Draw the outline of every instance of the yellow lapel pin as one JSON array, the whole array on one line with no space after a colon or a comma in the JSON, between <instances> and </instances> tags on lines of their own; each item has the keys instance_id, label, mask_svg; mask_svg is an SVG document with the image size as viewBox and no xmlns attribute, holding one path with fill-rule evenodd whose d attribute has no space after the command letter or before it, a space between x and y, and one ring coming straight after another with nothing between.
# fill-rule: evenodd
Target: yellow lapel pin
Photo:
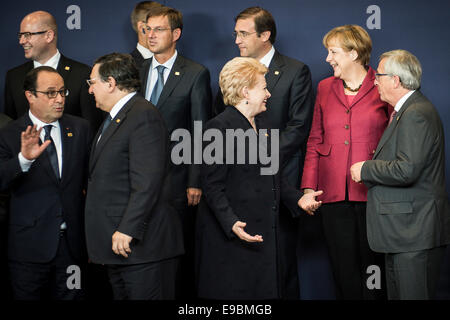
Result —
<instances>
[{"instance_id":1,"label":"yellow lapel pin","mask_svg":"<svg viewBox=\"0 0 450 320\"><path fill-rule=\"evenodd\" d=\"M68 71L70 70L70 67L69 66L65 66L65 70Z\"/></svg>"},{"instance_id":2,"label":"yellow lapel pin","mask_svg":"<svg viewBox=\"0 0 450 320\"><path fill-rule=\"evenodd\" d=\"M74 135L70 132L68 133L67 134L68 137L72 137Z\"/></svg>"},{"instance_id":3,"label":"yellow lapel pin","mask_svg":"<svg viewBox=\"0 0 450 320\"><path fill-rule=\"evenodd\" d=\"M181 75L180 74L180 72L176 71L174 74L177 76Z\"/></svg>"},{"instance_id":4,"label":"yellow lapel pin","mask_svg":"<svg viewBox=\"0 0 450 320\"><path fill-rule=\"evenodd\" d=\"M116 123L120 123L121 120L120 119L116 119Z\"/></svg>"},{"instance_id":5,"label":"yellow lapel pin","mask_svg":"<svg viewBox=\"0 0 450 320\"><path fill-rule=\"evenodd\" d=\"M275 71L274 73L275 75L279 75L280 72L279 71Z\"/></svg>"}]
</instances>

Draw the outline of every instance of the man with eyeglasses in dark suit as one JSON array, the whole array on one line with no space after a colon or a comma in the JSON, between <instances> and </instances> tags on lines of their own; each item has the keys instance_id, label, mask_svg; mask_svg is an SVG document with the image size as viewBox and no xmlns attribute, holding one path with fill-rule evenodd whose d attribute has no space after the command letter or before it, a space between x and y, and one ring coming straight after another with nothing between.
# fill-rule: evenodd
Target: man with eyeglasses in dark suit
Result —
<instances>
[{"instance_id":1,"label":"man with eyeglasses in dark suit","mask_svg":"<svg viewBox=\"0 0 450 320\"><path fill-rule=\"evenodd\" d=\"M70 90L71 94L67 97L65 107L65 113L70 114L84 118L89 121L94 130L98 128L105 114L95 107L95 101L88 93L88 89L85 80L89 78L90 68L86 65L68 58L61 54L57 48L58 31L55 19L50 13L43 11L36 11L25 16L20 25L20 31L18 35L19 44L23 47L25 58L31 60L8 71L6 76L5 85L5 98L4 113L13 119L16 119L27 113L28 108L28 104L23 93L22 87L25 76L32 69L42 65L49 66L57 70L63 78L66 86Z\"/></svg>"},{"instance_id":2,"label":"man with eyeglasses in dark suit","mask_svg":"<svg viewBox=\"0 0 450 320\"><path fill-rule=\"evenodd\" d=\"M9 189L11 194L8 233L8 262L14 298L20 300L39 300L43 299L70 300L83 298L82 271L87 258L84 233L83 213L87 175L88 154L92 136L89 124L86 120L70 115L63 115L65 100L69 93L60 74L53 67L41 66L30 71L25 77L23 90L29 105L29 112L0 130L0 190ZM69 279L74 273L78 273L73 279Z\"/></svg>"}]
</instances>

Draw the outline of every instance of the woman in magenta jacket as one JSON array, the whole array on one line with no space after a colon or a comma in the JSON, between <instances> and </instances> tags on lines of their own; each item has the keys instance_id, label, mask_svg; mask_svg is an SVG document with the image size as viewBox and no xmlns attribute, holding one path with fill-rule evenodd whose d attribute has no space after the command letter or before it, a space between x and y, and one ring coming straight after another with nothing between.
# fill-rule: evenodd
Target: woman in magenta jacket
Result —
<instances>
[{"instance_id":1,"label":"woman in magenta jacket","mask_svg":"<svg viewBox=\"0 0 450 320\"><path fill-rule=\"evenodd\" d=\"M331 30L323 37L323 43L329 52L326 60L333 68L334 76L322 80L318 86L312 126L308 142L302 180L302 188L306 193L321 189L324 193L316 199L322 202L320 212L324 232L328 248L336 286L337 299L372 299L383 295L382 290L368 290L366 283L368 277L367 268L371 265L377 265L382 268L377 256L368 246L365 215L367 188L363 185L352 181L349 168L353 163L371 159L380 138L388 123L389 115L392 108L380 99L378 91L374 84L375 72L368 64L372 47L370 36L364 29L356 25L345 25Z\"/></svg>"}]
</instances>

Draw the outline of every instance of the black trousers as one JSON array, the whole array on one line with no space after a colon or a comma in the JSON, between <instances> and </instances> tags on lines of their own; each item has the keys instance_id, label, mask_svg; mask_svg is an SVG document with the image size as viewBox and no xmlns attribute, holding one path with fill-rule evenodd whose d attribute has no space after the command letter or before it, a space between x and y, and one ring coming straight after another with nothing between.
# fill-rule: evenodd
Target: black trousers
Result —
<instances>
[{"instance_id":1,"label":"black trousers","mask_svg":"<svg viewBox=\"0 0 450 320\"><path fill-rule=\"evenodd\" d=\"M175 299L175 287L177 270L179 262L179 257L155 262L131 265L107 265L107 270L113 293L114 300L171 300Z\"/></svg>"},{"instance_id":2,"label":"black trousers","mask_svg":"<svg viewBox=\"0 0 450 320\"><path fill-rule=\"evenodd\" d=\"M432 248L427 250L399 253L385 253L386 271L387 292L389 300L425 300L434 299L440 274L440 270L446 250L446 246Z\"/></svg>"},{"instance_id":3,"label":"black trousers","mask_svg":"<svg viewBox=\"0 0 450 320\"><path fill-rule=\"evenodd\" d=\"M329 253L332 270L335 281L336 295L336 299L355 300L366 300L385 299L384 265L383 255L373 252L370 248L368 244L366 229L366 206L365 202L358 202L342 201L342 202L323 204L320 209L320 213L325 237ZM368 289L367 280L372 274L371 272L367 273L367 268L373 265L379 267L381 279L381 289Z\"/></svg>"},{"instance_id":4,"label":"black trousers","mask_svg":"<svg viewBox=\"0 0 450 320\"><path fill-rule=\"evenodd\" d=\"M76 300L85 299L84 286L81 280L85 269L83 265L76 261L72 256L66 238L65 233L61 233L57 253L54 259L47 263L36 263L15 261L9 260L9 269L14 300L44 300L48 299L57 300ZM76 266L80 268L80 280L82 284L80 288L72 287L74 283L69 278L74 276L75 272L67 268L70 266Z\"/></svg>"}]
</instances>

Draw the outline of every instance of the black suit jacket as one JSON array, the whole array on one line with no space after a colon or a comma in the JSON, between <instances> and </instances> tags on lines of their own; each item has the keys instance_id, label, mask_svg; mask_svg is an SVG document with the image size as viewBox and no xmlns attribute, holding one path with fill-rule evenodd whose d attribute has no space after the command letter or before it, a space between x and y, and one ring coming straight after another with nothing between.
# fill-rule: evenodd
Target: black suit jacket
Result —
<instances>
[{"instance_id":1,"label":"black suit jacket","mask_svg":"<svg viewBox=\"0 0 450 320\"><path fill-rule=\"evenodd\" d=\"M271 123L272 127L280 129L280 153L283 169L283 174L288 180L291 185L299 187L302 174L303 163L306 150L306 145L310 130L314 106L311 76L310 70L307 65L299 61L280 54L277 50L275 53L269 66L269 70L266 76L267 88L271 95L267 103L267 111L257 116L265 118ZM216 115L224 110L225 106L223 102L222 95L220 89L215 102L214 111Z\"/></svg>"},{"instance_id":2,"label":"black suit jacket","mask_svg":"<svg viewBox=\"0 0 450 320\"><path fill-rule=\"evenodd\" d=\"M6 221L7 215L8 201L9 197L6 193L0 193L0 223L2 223ZM9 117L2 113L0 113L0 128L4 127L4 126L12 120Z\"/></svg>"},{"instance_id":3,"label":"black suit jacket","mask_svg":"<svg viewBox=\"0 0 450 320\"><path fill-rule=\"evenodd\" d=\"M63 115L59 121L61 129L62 151L62 174L61 179L57 179L52 168L46 150L34 161L28 172L22 172L18 158L21 146L21 133L32 123L27 113L0 130L0 189L9 188L11 192L8 245L9 259L19 261L41 263L48 262L55 257L60 237L59 229L63 220L67 225L67 237L72 254L75 259L81 259L86 256L83 222L84 192L86 184L88 156L92 136L89 124L86 120L69 115Z\"/></svg>"},{"instance_id":4,"label":"black suit jacket","mask_svg":"<svg viewBox=\"0 0 450 320\"><path fill-rule=\"evenodd\" d=\"M88 186L85 215L87 244L89 257L94 263L105 264L132 264L153 262L174 257L183 253L183 246L181 222L175 210L168 204L167 193L171 186L165 181L168 171L168 143L167 132L162 117L154 106L139 95L134 95L118 113L97 143L100 131L94 139L90 158ZM133 237L129 258L115 255L112 249L112 236L116 230Z\"/></svg>"},{"instance_id":5,"label":"black suit jacket","mask_svg":"<svg viewBox=\"0 0 450 320\"><path fill-rule=\"evenodd\" d=\"M68 58L62 55L58 64L57 70L63 78L65 86L69 90L69 94L65 100L65 108L64 113L82 117L89 121L93 129L97 129L105 115L103 111L97 109L94 98L89 94L86 80L90 78L90 68L86 65ZM4 113L13 119L17 119L26 113L29 109L29 105L24 93L23 84L26 74L34 68L33 61L29 61L8 71L6 75L5 86L5 100Z\"/></svg>"},{"instance_id":6,"label":"black suit jacket","mask_svg":"<svg viewBox=\"0 0 450 320\"><path fill-rule=\"evenodd\" d=\"M145 60L145 59L136 47L130 54L135 62L137 68L139 69L141 68L143 63Z\"/></svg>"},{"instance_id":7,"label":"black suit jacket","mask_svg":"<svg viewBox=\"0 0 450 320\"><path fill-rule=\"evenodd\" d=\"M450 210L445 185L445 148L443 127L438 113L433 105L420 91L415 91L405 102L391 123L384 132L381 138L372 160L366 161L362 167L361 176L363 182L368 187L367 212L367 231L368 239L371 249L377 252L394 253L424 250L445 245L450 243Z\"/></svg>"},{"instance_id":8,"label":"black suit jacket","mask_svg":"<svg viewBox=\"0 0 450 320\"><path fill-rule=\"evenodd\" d=\"M198 213L197 226L197 272L200 297L216 299L253 299L298 298L298 283L295 253L296 243L296 235L289 229L294 225L292 217L300 215L302 211L296 203L303 194L280 179L280 171L273 175L262 175L260 169L265 166L260 163L249 164L249 141L246 142L245 154L246 164L225 164L230 155L226 156L225 139L227 129L236 129L250 130L253 135L253 130L248 121L236 108L228 106L224 112L208 122L207 128L219 129L224 138L223 164L202 165L201 175L204 194L209 210L202 204ZM247 223L245 230L251 235L258 234L265 240L261 243L249 243L238 239L232 231L232 226L239 220ZM255 121L258 129L271 128L263 119L259 118ZM286 211L279 211L281 199L291 211L291 215ZM241 150L235 143L233 160ZM267 149L271 151L269 138ZM268 131L269 137L272 131Z\"/></svg>"},{"instance_id":9,"label":"black suit jacket","mask_svg":"<svg viewBox=\"0 0 450 320\"><path fill-rule=\"evenodd\" d=\"M192 137L194 132L194 121L202 121L203 125L211 116L212 101L210 83L210 75L208 69L178 54L162 91L156 107L158 108L166 124L169 134L172 135L173 131L180 128L186 129L190 132ZM174 165L171 170L171 182L173 189L172 196L175 201L186 201L186 188L191 187L200 188L200 170L199 165L190 165L183 164L179 165ZM142 90L145 96L149 71L153 59L149 59L144 62L141 70ZM171 150L177 142L171 144Z\"/></svg>"}]
</instances>

